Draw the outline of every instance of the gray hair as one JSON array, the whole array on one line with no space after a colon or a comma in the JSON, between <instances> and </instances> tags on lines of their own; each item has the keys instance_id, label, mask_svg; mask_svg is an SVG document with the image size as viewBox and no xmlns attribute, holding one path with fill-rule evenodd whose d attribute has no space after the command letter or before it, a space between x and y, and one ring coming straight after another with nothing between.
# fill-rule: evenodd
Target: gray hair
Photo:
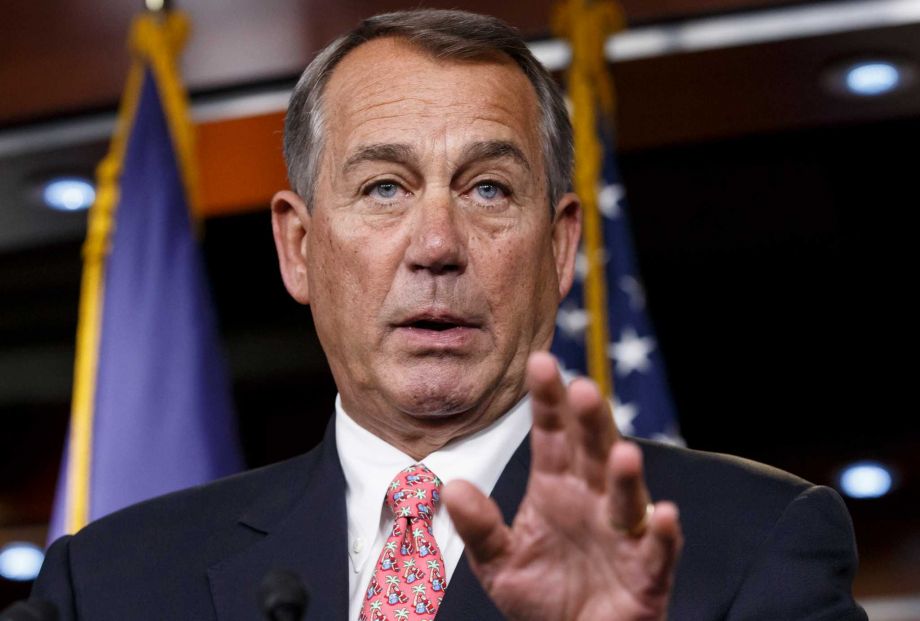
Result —
<instances>
[{"instance_id":1,"label":"gray hair","mask_svg":"<svg viewBox=\"0 0 920 621\"><path fill-rule=\"evenodd\" d=\"M325 127L323 92L334 68L351 51L367 41L384 37L400 37L428 52L438 59L473 60L503 54L514 60L535 88L539 108L541 140L551 210L564 193L571 188L573 149L572 129L561 90L546 69L538 62L515 29L497 18L456 10L421 9L388 13L366 19L354 30L336 40L321 51L303 72L293 92L285 119L284 152L290 185L312 208Z\"/></svg>"}]
</instances>

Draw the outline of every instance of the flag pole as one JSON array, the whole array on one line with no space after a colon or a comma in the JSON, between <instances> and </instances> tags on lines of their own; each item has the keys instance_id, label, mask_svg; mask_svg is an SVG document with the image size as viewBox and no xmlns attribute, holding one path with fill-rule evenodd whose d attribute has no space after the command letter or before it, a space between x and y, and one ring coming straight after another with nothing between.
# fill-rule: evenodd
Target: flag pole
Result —
<instances>
[{"instance_id":1,"label":"flag pole","mask_svg":"<svg viewBox=\"0 0 920 621\"><path fill-rule=\"evenodd\" d=\"M584 250L588 265L585 287L585 307L589 317L586 342L588 373L607 399L613 395L610 361L607 352L609 340L607 316L607 296L605 272L603 227L598 206L597 193L602 171L603 148L598 136L598 108L609 118L613 116L613 85L607 70L603 44L611 34L626 27L623 12L613 0L564 0L555 7L552 26L555 35L568 40L572 51L572 60L567 71L567 79L572 109L575 152L574 186L582 204L584 221Z\"/></svg>"}]
</instances>

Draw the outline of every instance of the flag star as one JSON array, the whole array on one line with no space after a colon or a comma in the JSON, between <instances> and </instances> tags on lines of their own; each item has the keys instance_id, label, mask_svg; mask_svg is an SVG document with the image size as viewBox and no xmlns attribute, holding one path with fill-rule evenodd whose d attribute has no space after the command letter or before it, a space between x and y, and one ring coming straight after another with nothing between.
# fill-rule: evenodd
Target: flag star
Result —
<instances>
[{"instance_id":1,"label":"flag star","mask_svg":"<svg viewBox=\"0 0 920 621\"><path fill-rule=\"evenodd\" d=\"M617 428L623 434L632 436L635 432L633 422L638 414L638 406L634 403L622 404L616 401L614 401L613 413Z\"/></svg>"},{"instance_id":2,"label":"flag star","mask_svg":"<svg viewBox=\"0 0 920 621\"><path fill-rule=\"evenodd\" d=\"M616 361L615 370L620 376L626 376L634 371L647 372L651 367L649 356L656 346L655 339L648 337L639 337L634 328L626 327L622 331L619 341L612 343L608 345L608 357Z\"/></svg>"},{"instance_id":3,"label":"flag star","mask_svg":"<svg viewBox=\"0 0 920 621\"><path fill-rule=\"evenodd\" d=\"M631 275L627 274L621 277L618 283L619 288L628 296L630 305L633 310L638 312L644 310L645 306L645 294L643 285L638 279Z\"/></svg>"},{"instance_id":4,"label":"flag star","mask_svg":"<svg viewBox=\"0 0 920 621\"><path fill-rule=\"evenodd\" d=\"M578 339L582 337L589 323L589 314L583 309L573 306L562 306L557 312L556 324L568 337L574 340Z\"/></svg>"},{"instance_id":5,"label":"flag star","mask_svg":"<svg viewBox=\"0 0 920 621\"><path fill-rule=\"evenodd\" d=\"M584 249L580 249L576 255L575 274L577 280L583 283L587 277L589 270L589 263L587 254L585 254ZM605 248L599 248L597 252L598 261L601 266L605 266L609 259Z\"/></svg>"},{"instance_id":6,"label":"flag star","mask_svg":"<svg viewBox=\"0 0 920 621\"><path fill-rule=\"evenodd\" d=\"M669 431L653 433L650 438L651 439L658 442L675 446L685 447L686 443L679 434L672 430L667 430Z\"/></svg>"},{"instance_id":7,"label":"flag star","mask_svg":"<svg viewBox=\"0 0 920 621\"><path fill-rule=\"evenodd\" d=\"M577 281L583 283L586 279L589 267L587 257L582 250L579 250L576 255L575 270L575 274Z\"/></svg>"},{"instance_id":8,"label":"flag star","mask_svg":"<svg viewBox=\"0 0 920 621\"><path fill-rule=\"evenodd\" d=\"M620 203L625 197L625 190L622 184L608 184L598 191L598 206L600 211L603 216L611 220L619 217L622 211Z\"/></svg>"}]
</instances>

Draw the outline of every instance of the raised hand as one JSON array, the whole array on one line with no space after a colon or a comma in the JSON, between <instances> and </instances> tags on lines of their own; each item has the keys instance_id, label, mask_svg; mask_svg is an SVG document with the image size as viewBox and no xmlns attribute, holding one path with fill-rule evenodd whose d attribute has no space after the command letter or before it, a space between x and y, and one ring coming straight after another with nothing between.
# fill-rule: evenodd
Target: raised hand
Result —
<instances>
[{"instance_id":1,"label":"raised hand","mask_svg":"<svg viewBox=\"0 0 920 621\"><path fill-rule=\"evenodd\" d=\"M497 505L468 482L456 481L444 487L443 500L463 541L473 570L499 609L510 619L531 621L648 620L665 619L674 569L682 544L677 507L668 501L651 504L643 478L641 452L635 444L619 439L608 404L589 380L579 378L566 387L560 377L555 359L545 352L531 354L527 378L533 407L532 464L527 491L512 526L505 525Z\"/></svg>"}]
</instances>

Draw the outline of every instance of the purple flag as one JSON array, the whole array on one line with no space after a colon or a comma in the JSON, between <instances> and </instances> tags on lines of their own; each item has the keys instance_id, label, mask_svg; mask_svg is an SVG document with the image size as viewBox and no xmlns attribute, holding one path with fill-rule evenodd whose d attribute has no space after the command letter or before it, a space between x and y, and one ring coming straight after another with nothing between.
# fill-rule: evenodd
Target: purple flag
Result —
<instances>
[{"instance_id":1,"label":"purple flag","mask_svg":"<svg viewBox=\"0 0 920 621\"><path fill-rule=\"evenodd\" d=\"M124 156L111 238L111 248L105 264L95 395L93 406L89 484L89 519L95 519L136 502L238 471L243 467L229 385L202 259L194 234L178 160L153 74L146 70ZM67 462L65 455L49 540L64 533Z\"/></svg>"}]
</instances>

